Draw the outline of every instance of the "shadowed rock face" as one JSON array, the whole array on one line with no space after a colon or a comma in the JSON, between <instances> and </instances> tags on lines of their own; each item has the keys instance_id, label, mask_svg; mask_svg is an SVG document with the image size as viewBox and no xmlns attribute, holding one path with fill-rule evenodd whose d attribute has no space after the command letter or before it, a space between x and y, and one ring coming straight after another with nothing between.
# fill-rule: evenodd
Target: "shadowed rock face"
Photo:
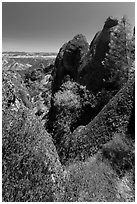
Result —
<instances>
[{"instance_id":1,"label":"shadowed rock face","mask_svg":"<svg viewBox=\"0 0 137 204\"><path fill-rule=\"evenodd\" d=\"M118 20L117 19L112 17L108 17L105 22L104 27L106 29L112 28L113 27L117 25L118 24Z\"/></svg>"},{"instance_id":2,"label":"shadowed rock face","mask_svg":"<svg viewBox=\"0 0 137 204\"><path fill-rule=\"evenodd\" d=\"M105 55L109 50L109 46L111 30L110 29L118 24L118 20L116 19L111 18L113 17L108 17L106 21L102 30L98 32L97 32L90 45L90 51L92 55L94 61L96 60L100 62L104 59Z\"/></svg>"},{"instance_id":3,"label":"shadowed rock face","mask_svg":"<svg viewBox=\"0 0 137 204\"><path fill-rule=\"evenodd\" d=\"M75 79L73 80L77 81L78 73L78 67L80 66L83 56L88 52L88 48L89 46L85 37L81 34L77 35L71 40L67 43L63 45L59 52L55 61L55 69L53 79L53 83L52 85L53 89L52 89L54 94L59 88L62 83L63 80L66 75L70 75L70 78Z\"/></svg>"},{"instance_id":4,"label":"shadowed rock face","mask_svg":"<svg viewBox=\"0 0 137 204\"><path fill-rule=\"evenodd\" d=\"M96 92L102 88L104 83L103 81L104 75L104 70L101 62L104 60L106 53L110 52L109 51L109 46L111 34L111 28L117 25L118 24L118 20L111 17L108 17L104 25L102 30L96 33L90 45L89 51L83 60L81 67L79 68L80 72L79 74L80 82L81 84L86 85L87 88L92 90L92 91Z\"/></svg>"},{"instance_id":5,"label":"shadowed rock face","mask_svg":"<svg viewBox=\"0 0 137 204\"><path fill-rule=\"evenodd\" d=\"M64 75L63 59L63 55L67 44L66 42L60 49L55 61L55 67L52 73L53 78L52 87L52 93L54 94L59 88L61 84L62 79Z\"/></svg>"},{"instance_id":6,"label":"shadowed rock face","mask_svg":"<svg viewBox=\"0 0 137 204\"><path fill-rule=\"evenodd\" d=\"M81 62L81 60L83 56L88 50L88 44L86 39L85 36L84 36L80 34L81 35L77 35L70 41L69 41L66 47L66 49L64 53L63 60L63 64L66 69L69 73L70 67L71 69L71 70L75 72L78 67ZM76 77L75 75L74 77Z\"/></svg>"}]
</instances>

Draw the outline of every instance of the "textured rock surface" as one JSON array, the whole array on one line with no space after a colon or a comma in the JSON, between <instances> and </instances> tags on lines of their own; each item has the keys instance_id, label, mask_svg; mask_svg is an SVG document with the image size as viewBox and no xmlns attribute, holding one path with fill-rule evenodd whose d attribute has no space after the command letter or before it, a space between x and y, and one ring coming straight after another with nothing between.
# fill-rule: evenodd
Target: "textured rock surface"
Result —
<instances>
[{"instance_id":1,"label":"textured rock surface","mask_svg":"<svg viewBox=\"0 0 137 204\"><path fill-rule=\"evenodd\" d=\"M70 75L70 77L76 81L77 81L78 73L78 68L80 65L85 54L87 53L89 46L85 37L81 34L80 34L78 35L77 35L71 40L67 43L63 45L59 52L55 61L55 68L53 84L53 92L56 92L60 86L62 82L62 81L66 75Z\"/></svg>"},{"instance_id":2,"label":"textured rock surface","mask_svg":"<svg viewBox=\"0 0 137 204\"><path fill-rule=\"evenodd\" d=\"M70 152L70 157L78 157L81 159L88 157L93 154L96 153L101 146L103 144L110 140L115 132L122 128L123 132L128 130L128 125L131 115L134 104L134 79L132 79L118 92L102 110L92 121L79 132L76 132L76 134L72 134L72 142Z\"/></svg>"},{"instance_id":3,"label":"textured rock surface","mask_svg":"<svg viewBox=\"0 0 137 204\"><path fill-rule=\"evenodd\" d=\"M3 110L2 125L3 129L2 138L2 161L3 159L2 168L2 180L3 184L2 189L3 201L8 202L23 202L29 201L33 202L62 201L63 199L63 172L62 167L57 154L56 149L49 134L45 130L40 120L34 115L32 111L23 106L22 102L18 100L18 105L14 100L16 93L15 87L10 77L6 73L3 77Z\"/></svg>"},{"instance_id":4,"label":"textured rock surface","mask_svg":"<svg viewBox=\"0 0 137 204\"><path fill-rule=\"evenodd\" d=\"M5 71L7 72L3 72L3 95L3 102L2 104L4 108L4 110L12 105L16 106L23 105L28 108L31 108L32 104L31 103L31 98L25 85L23 81L18 73L13 71Z\"/></svg>"}]
</instances>

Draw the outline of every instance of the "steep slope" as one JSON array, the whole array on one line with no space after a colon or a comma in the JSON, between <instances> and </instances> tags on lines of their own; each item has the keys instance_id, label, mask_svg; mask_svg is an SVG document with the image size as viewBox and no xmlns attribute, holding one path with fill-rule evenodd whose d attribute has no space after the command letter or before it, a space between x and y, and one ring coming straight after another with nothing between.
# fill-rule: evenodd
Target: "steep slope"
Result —
<instances>
[{"instance_id":1,"label":"steep slope","mask_svg":"<svg viewBox=\"0 0 137 204\"><path fill-rule=\"evenodd\" d=\"M84 159L92 155L97 152L100 147L105 143L111 139L115 132L123 131L127 131L129 121L133 107L134 95L134 89L135 83L133 78L132 80L128 81L126 85L118 92L102 110L90 123L79 131L75 131L75 133L70 136L71 138L71 142L69 152L69 157L72 158L78 157L80 159Z\"/></svg>"},{"instance_id":2,"label":"steep slope","mask_svg":"<svg viewBox=\"0 0 137 204\"><path fill-rule=\"evenodd\" d=\"M15 101L15 86L12 81L12 80L8 74L4 73L3 76L3 100L2 131L2 181L3 185L2 188L3 202L22 202L26 201L37 202L43 201L47 202L56 201L63 201L63 172L62 167L57 154L56 149L49 134L45 130L41 122L28 108L23 105L22 101Z\"/></svg>"}]
</instances>

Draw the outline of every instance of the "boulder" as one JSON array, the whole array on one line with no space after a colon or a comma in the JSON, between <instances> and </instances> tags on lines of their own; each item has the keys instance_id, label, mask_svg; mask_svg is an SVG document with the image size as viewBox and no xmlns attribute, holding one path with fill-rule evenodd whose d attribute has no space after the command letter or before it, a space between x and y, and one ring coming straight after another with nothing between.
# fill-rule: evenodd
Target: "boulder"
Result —
<instances>
[{"instance_id":1,"label":"boulder","mask_svg":"<svg viewBox=\"0 0 137 204\"><path fill-rule=\"evenodd\" d=\"M78 75L78 69L82 61L82 59L87 52L89 47L88 43L85 37L81 34L77 35L71 40L63 45L58 54L55 61L55 67L53 79L53 83L52 88L54 94L59 88L62 83L63 80L66 75L70 75L70 78L76 81L77 81Z\"/></svg>"}]
</instances>

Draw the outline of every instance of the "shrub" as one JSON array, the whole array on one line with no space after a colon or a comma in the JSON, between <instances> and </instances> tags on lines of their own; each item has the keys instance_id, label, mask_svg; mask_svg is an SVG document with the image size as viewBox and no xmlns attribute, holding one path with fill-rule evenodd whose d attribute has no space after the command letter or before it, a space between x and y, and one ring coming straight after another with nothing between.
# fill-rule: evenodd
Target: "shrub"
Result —
<instances>
[{"instance_id":1,"label":"shrub","mask_svg":"<svg viewBox=\"0 0 137 204\"><path fill-rule=\"evenodd\" d=\"M68 165L66 165L65 172L67 184L66 188L65 201L70 202L112 202L131 201L133 202L135 198L135 191L134 187L135 183L134 161L133 147L132 143L130 143L128 139L123 136L125 135L117 135L111 141L105 144L99 152L92 157L90 157L83 162L79 161L73 160L73 162Z\"/></svg>"},{"instance_id":2,"label":"shrub","mask_svg":"<svg viewBox=\"0 0 137 204\"><path fill-rule=\"evenodd\" d=\"M49 115L48 121L46 125L47 128L49 132L51 132L59 154L61 157L65 157L63 152L67 153L67 148L69 147L69 143L70 139L69 137L70 133L80 125L84 123L84 124L91 120L91 119L94 97L89 91L87 91L85 87L81 86L75 82L70 81L66 81L68 82L63 83L60 89L54 96L53 100L53 104L50 110Z\"/></svg>"},{"instance_id":3,"label":"shrub","mask_svg":"<svg viewBox=\"0 0 137 204\"><path fill-rule=\"evenodd\" d=\"M102 153L103 157L104 158L109 161L109 162L113 168L117 173L119 176L120 177L124 175L126 171L128 171L134 168L135 163L134 158L135 156L133 152L133 147L125 137L125 136L118 134L116 134L111 141L110 141L104 145L103 145L102 149Z\"/></svg>"},{"instance_id":4,"label":"shrub","mask_svg":"<svg viewBox=\"0 0 137 204\"><path fill-rule=\"evenodd\" d=\"M109 202L124 201L119 198L117 196L117 190L115 184L116 184L117 176L115 172L113 171L111 167L103 162L97 160L96 157L92 157L84 162L77 162L72 164L67 167L66 168L66 178L67 182L66 193L66 198L65 198L67 202Z\"/></svg>"}]
</instances>

